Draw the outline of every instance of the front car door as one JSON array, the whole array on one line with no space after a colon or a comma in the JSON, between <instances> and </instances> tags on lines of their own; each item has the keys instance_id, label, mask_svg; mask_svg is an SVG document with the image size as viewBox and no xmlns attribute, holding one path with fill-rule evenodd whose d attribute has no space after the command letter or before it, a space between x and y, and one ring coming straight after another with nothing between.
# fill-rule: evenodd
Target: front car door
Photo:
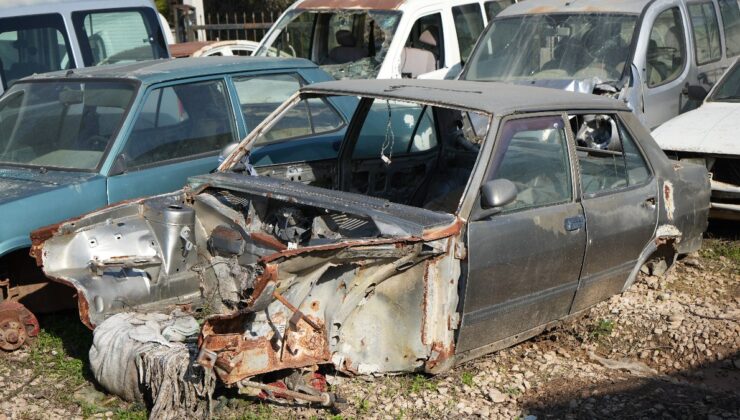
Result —
<instances>
[{"instance_id":1,"label":"front car door","mask_svg":"<svg viewBox=\"0 0 740 420\"><path fill-rule=\"evenodd\" d=\"M177 190L182 187L190 176L208 173L217 167L217 154L226 146L239 140L236 120L230 100L226 80L220 78L208 80L188 81L176 84L157 86L149 90L132 122L127 138L117 157L108 180L109 203L137 197Z\"/></svg>"},{"instance_id":2,"label":"front car door","mask_svg":"<svg viewBox=\"0 0 740 420\"><path fill-rule=\"evenodd\" d=\"M636 60L642 74L645 125L651 129L676 116L680 113L681 102L686 102L686 98L682 93L690 74L689 58L693 55L689 48L688 34L685 29L689 27L688 19L680 2L657 2L645 12L640 32L641 36L636 52L640 59Z\"/></svg>"},{"instance_id":3,"label":"front car door","mask_svg":"<svg viewBox=\"0 0 740 420\"><path fill-rule=\"evenodd\" d=\"M727 66L727 60L723 60L720 25L718 18L719 13L713 0L701 0L687 3L687 8L690 18L694 52L694 61L697 67L697 82L701 84L708 90L715 84ZM690 103L688 108L692 109L700 105L700 103Z\"/></svg>"},{"instance_id":4,"label":"front car door","mask_svg":"<svg viewBox=\"0 0 740 420\"><path fill-rule=\"evenodd\" d=\"M482 209L473 209L467 233L468 273L464 294L463 315L457 347L459 353L522 334L568 314L576 291L586 244L586 235L583 210L578 200L571 164L574 160L572 147L568 147L566 119L561 113L503 120L484 181L504 178L515 183L518 193L515 201L503 207L498 214L476 220Z\"/></svg>"},{"instance_id":5,"label":"front car door","mask_svg":"<svg viewBox=\"0 0 740 420\"><path fill-rule=\"evenodd\" d=\"M569 115L575 135L583 207L586 219L587 245L580 282L571 313L575 313L621 291L632 270L638 262L641 253L653 236L657 223L658 183L632 135L614 114L584 114Z\"/></svg>"}]
</instances>

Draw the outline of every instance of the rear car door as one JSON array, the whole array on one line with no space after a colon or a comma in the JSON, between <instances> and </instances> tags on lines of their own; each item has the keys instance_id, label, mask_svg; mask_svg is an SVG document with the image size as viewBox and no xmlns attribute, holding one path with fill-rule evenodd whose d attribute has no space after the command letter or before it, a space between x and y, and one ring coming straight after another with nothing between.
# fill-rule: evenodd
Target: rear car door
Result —
<instances>
[{"instance_id":1,"label":"rear car door","mask_svg":"<svg viewBox=\"0 0 740 420\"><path fill-rule=\"evenodd\" d=\"M689 45L684 22L688 22L678 2L670 2L674 4L659 7L649 8L645 15L641 29L641 33L650 34L646 48L641 54L645 54L645 66L642 79L645 85L643 98L646 121L646 126L651 129L676 116L681 112L680 105L686 102L686 98L683 94L684 88L690 73L688 67Z\"/></svg>"},{"instance_id":2,"label":"rear car door","mask_svg":"<svg viewBox=\"0 0 740 420\"><path fill-rule=\"evenodd\" d=\"M597 114L579 114L569 116L575 133L583 207L586 219L587 245L580 281L571 312L577 312L621 291L630 273L637 263L641 253L653 236L657 223L658 183L633 136L615 115Z\"/></svg>"},{"instance_id":3,"label":"rear car door","mask_svg":"<svg viewBox=\"0 0 740 420\"><path fill-rule=\"evenodd\" d=\"M477 220L480 209L473 210L467 233L468 271L463 308L463 315L457 347L457 352L470 350L511 337L519 337L525 332L567 315L577 288L586 242L583 209L578 201L571 166L574 159L567 137L564 115L552 114L504 120L501 125L491 161L484 180L507 179L517 186L517 197L497 214Z\"/></svg>"},{"instance_id":4,"label":"rear car door","mask_svg":"<svg viewBox=\"0 0 740 420\"><path fill-rule=\"evenodd\" d=\"M150 89L132 122L125 144L119 153L108 181L108 193L110 202L176 190L182 187L190 176L207 173L216 168L218 153L226 146L239 140L235 114L229 98L226 82L222 77L216 79L192 81L158 86Z\"/></svg>"}]
</instances>

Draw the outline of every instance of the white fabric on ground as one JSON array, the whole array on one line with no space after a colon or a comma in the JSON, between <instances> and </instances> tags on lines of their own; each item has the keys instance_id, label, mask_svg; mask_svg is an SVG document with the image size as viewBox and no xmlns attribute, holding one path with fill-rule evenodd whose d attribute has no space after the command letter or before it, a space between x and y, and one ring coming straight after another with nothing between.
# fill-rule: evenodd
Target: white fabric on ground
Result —
<instances>
[{"instance_id":1,"label":"white fabric on ground","mask_svg":"<svg viewBox=\"0 0 740 420\"><path fill-rule=\"evenodd\" d=\"M122 313L112 316L96 327L89 355L91 368L97 381L110 392L126 400L151 403L151 418L162 419L189 418L204 418L209 416L211 395L215 385L215 378L194 362L197 349L194 344L187 345L173 340L182 340L197 333L200 327L192 316L155 314Z\"/></svg>"}]
</instances>

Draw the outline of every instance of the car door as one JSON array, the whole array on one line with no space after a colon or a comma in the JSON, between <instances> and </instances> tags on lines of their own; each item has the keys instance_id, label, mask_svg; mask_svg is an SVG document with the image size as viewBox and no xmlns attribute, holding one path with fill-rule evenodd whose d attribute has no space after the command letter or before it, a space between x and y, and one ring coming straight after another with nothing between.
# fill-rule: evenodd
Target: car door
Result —
<instances>
[{"instance_id":1,"label":"car door","mask_svg":"<svg viewBox=\"0 0 740 420\"><path fill-rule=\"evenodd\" d=\"M687 8L690 19L693 38L694 58L698 73L697 78L699 83L709 90L719 78L727 67L727 62L723 59L718 12L715 2L710 0L687 2ZM693 103L686 107L692 109L700 105L699 103Z\"/></svg>"},{"instance_id":2,"label":"car door","mask_svg":"<svg viewBox=\"0 0 740 420\"><path fill-rule=\"evenodd\" d=\"M399 27L399 34L404 41L395 62L393 77L412 78L421 77L435 79L442 79L450 67L460 60L455 49L451 48L451 44L448 40L454 33L445 10L440 7L432 7L418 11L412 20L412 24L407 26L404 33ZM453 34L448 34L451 30Z\"/></svg>"},{"instance_id":3,"label":"car door","mask_svg":"<svg viewBox=\"0 0 740 420\"><path fill-rule=\"evenodd\" d=\"M580 281L571 312L575 313L621 291L630 273L638 262L638 258L653 236L657 223L658 183L633 136L615 115L575 114L570 116L572 125L576 131L577 151L582 200L586 220L587 246Z\"/></svg>"},{"instance_id":4,"label":"car door","mask_svg":"<svg viewBox=\"0 0 740 420\"><path fill-rule=\"evenodd\" d=\"M642 69L644 111L648 128L654 128L680 113L680 104L687 101L683 92L690 74L688 63L690 54L688 38L686 31L688 19L687 20L678 1L666 2L656 3L646 12L641 29L642 37L648 35L647 42L640 42L642 59L645 64Z\"/></svg>"},{"instance_id":5,"label":"car door","mask_svg":"<svg viewBox=\"0 0 740 420\"><path fill-rule=\"evenodd\" d=\"M512 337L567 315L576 291L586 244L583 209L577 199L572 168L573 151L569 144L564 114L546 115L513 118L503 121L484 180L508 179L517 186L517 195L515 200L490 217L480 217L482 209L473 210L467 232L467 276L464 294L462 322L457 347L459 353Z\"/></svg>"},{"instance_id":6,"label":"car door","mask_svg":"<svg viewBox=\"0 0 740 420\"><path fill-rule=\"evenodd\" d=\"M182 187L190 176L207 173L216 168L219 151L228 145L239 141L237 125L226 82L222 77L208 80L187 81L179 83L156 86L149 90L134 119L122 149L118 154L108 179L108 195L111 202L177 190Z\"/></svg>"}]
</instances>

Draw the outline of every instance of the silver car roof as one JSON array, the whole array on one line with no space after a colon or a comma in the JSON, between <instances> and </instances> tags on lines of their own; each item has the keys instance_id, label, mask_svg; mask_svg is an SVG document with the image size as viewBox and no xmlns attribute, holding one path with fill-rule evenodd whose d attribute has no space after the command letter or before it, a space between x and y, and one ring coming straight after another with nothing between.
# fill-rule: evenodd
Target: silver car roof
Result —
<instances>
[{"instance_id":1,"label":"silver car roof","mask_svg":"<svg viewBox=\"0 0 740 420\"><path fill-rule=\"evenodd\" d=\"M577 13L607 13L630 14L641 14L644 9L653 1L651 0L528 0L517 3L506 8L496 17L499 18L520 15L534 14Z\"/></svg>"}]
</instances>

